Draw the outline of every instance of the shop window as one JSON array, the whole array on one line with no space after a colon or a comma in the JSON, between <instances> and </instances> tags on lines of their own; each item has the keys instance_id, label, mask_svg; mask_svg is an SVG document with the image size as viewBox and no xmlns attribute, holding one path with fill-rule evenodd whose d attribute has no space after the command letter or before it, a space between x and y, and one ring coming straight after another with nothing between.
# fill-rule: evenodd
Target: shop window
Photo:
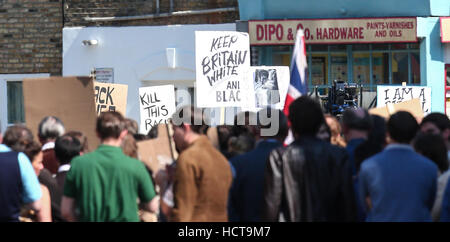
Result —
<instances>
[{"instance_id":1,"label":"shop window","mask_svg":"<svg viewBox=\"0 0 450 242\"><path fill-rule=\"evenodd\" d=\"M8 81L6 87L7 85L7 110L8 124L24 123L25 122L24 113L24 103L23 98L22 81Z\"/></svg>"},{"instance_id":2,"label":"shop window","mask_svg":"<svg viewBox=\"0 0 450 242\"><path fill-rule=\"evenodd\" d=\"M404 82L408 83L408 54L403 52L398 53L394 52L392 54L392 84L401 84Z\"/></svg>"},{"instance_id":3,"label":"shop window","mask_svg":"<svg viewBox=\"0 0 450 242\"><path fill-rule=\"evenodd\" d=\"M310 70L311 68L311 83L313 86L320 85L327 85L327 80L326 76L327 70L326 72L327 67L326 56L314 55L312 58L311 65Z\"/></svg>"},{"instance_id":4,"label":"shop window","mask_svg":"<svg viewBox=\"0 0 450 242\"><path fill-rule=\"evenodd\" d=\"M347 54L342 53L335 53L331 54L331 80L334 81L334 80L341 81L348 81L347 64Z\"/></svg>"},{"instance_id":5,"label":"shop window","mask_svg":"<svg viewBox=\"0 0 450 242\"><path fill-rule=\"evenodd\" d=\"M372 83L373 85L384 84L389 84L389 53L373 53L372 56Z\"/></svg>"},{"instance_id":6,"label":"shop window","mask_svg":"<svg viewBox=\"0 0 450 242\"><path fill-rule=\"evenodd\" d=\"M370 84L370 53L355 53L354 51L353 56L353 74L354 82L364 84Z\"/></svg>"},{"instance_id":7,"label":"shop window","mask_svg":"<svg viewBox=\"0 0 450 242\"><path fill-rule=\"evenodd\" d=\"M420 55L417 53L411 53L411 59L410 64L411 62L412 81L413 84L420 84L420 74L421 76L420 69Z\"/></svg>"},{"instance_id":8,"label":"shop window","mask_svg":"<svg viewBox=\"0 0 450 242\"><path fill-rule=\"evenodd\" d=\"M274 66L290 66L291 59L291 54L283 54L275 53L272 58L272 62Z\"/></svg>"}]
</instances>

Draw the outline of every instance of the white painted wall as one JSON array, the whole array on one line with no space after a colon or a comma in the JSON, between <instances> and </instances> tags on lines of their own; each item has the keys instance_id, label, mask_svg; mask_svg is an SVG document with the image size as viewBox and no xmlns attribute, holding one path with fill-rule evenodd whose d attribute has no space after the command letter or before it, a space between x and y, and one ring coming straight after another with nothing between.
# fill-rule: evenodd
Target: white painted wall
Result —
<instances>
[{"instance_id":1,"label":"white painted wall","mask_svg":"<svg viewBox=\"0 0 450 242\"><path fill-rule=\"evenodd\" d=\"M76 27L63 29L63 76L88 76L93 68L114 68L114 79L116 83L128 85L127 111L126 116L139 122L139 111L138 88L151 83L158 85L171 83L177 86L194 86L195 78L195 31L235 31L237 27L233 24L201 25L183 25L134 27ZM175 68L170 68L167 57L167 48L175 48L176 55ZM96 39L99 44L90 46L84 46L81 41Z\"/></svg>"}]
</instances>

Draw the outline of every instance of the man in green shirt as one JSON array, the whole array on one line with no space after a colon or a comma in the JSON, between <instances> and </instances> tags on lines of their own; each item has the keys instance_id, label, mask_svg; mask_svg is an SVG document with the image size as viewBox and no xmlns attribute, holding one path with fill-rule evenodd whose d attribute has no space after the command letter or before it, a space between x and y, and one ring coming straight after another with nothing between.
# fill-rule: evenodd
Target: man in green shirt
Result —
<instances>
[{"instance_id":1,"label":"man in green shirt","mask_svg":"<svg viewBox=\"0 0 450 242\"><path fill-rule=\"evenodd\" d=\"M69 221L94 221L98 222L139 221L137 199L139 199L147 211L155 212L157 208L157 202L152 201L155 196L155 191L149 175L143 163L124 154L120 146L127 133L123 116L119 113L115 112L105 112L98 117L96 127L97 134L101 141L101 145L93 152L74 158L71 163L71 168L67 174L64 189L64 194L61 208L63 216ZM75 208L79 210L79 215L75 216Z\"/></svg>"}]
</instances>

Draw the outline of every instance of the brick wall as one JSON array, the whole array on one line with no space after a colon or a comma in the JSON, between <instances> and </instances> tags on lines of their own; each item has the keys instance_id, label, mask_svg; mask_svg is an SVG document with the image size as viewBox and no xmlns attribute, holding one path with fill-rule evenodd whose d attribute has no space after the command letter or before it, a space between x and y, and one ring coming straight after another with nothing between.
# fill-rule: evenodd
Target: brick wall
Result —
<instances>
[{"instance_id":1,"label":"brick wall","mask_svg":"<svg viewBox=\"0 0 450 242\"><path fill-rule=\"evenodd\" d=\"M139 26L160 25L183 24L204 24L233 23L240 18L238 11L197 15L182 16L176 17L168 17L139 20L125 21L103 22L99 21L95 22L89 22L84 20L85 17L101 17L124 16L133 16L140 15L155 14L157 10L156 4L156 0L99 0L95 1L83 0L65 0L65 20L64 27L75 26ZM237 0L173 0L173 11L199 10L230 7L237 7ZM159 13L168 13L170 9L170 0L160 0L159 3L160 8Z\"/></svg>"},{"instance_id":2,"label":"brick wall","mask_svg":"<svg viewBox=\"0 0 450 242\"><path fill-rule=\"evenodd\" d=\"M30 73L49 73L52 75L61 75L62 57L62 9L61 0L0 0L0 74L7 74Z\"/></svg>"},{"instance_id":3,"label":"brick wall","mask_svg":"<svg viewBox=\"0 0 450 242\"><path fill-rule=\"evenodd\" d=\"M156 0L0 0L0 74L41 73L49 73L53 75L62 75L62 28L73 26L139 26L185 24L204 24L233 23L239 19L238 11L208 14L157 18L142 20L106 22L88 22L83 19L87 17L135 16L156 13ZM231 7L237 8L237 0L173 0L173 11L200 10L207 9ZM170 0L160 0L160 13L168 13L170 9ZM64 7L64 24L62 17Z\"/></svg>"}]
</instances>

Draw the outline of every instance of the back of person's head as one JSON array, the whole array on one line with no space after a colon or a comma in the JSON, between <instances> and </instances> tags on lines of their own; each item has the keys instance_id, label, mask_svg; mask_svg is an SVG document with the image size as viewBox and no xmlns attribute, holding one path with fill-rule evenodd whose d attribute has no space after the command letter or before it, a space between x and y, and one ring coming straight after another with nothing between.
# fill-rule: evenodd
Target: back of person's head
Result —
<instances>
[{"instance_id":1,"label":"back of person's head","mask_svg":"<svg viewBox=\"0 0 450 242\"><path fill-rule=\"evenodd\" d=\"M386 142L386 134L387 130L386 125L386 121L383 117L376 115L370 115L370 117L372 121L372 128L370 131L368 139L371 140L372 143L376 143L377 145L384 146Z\"/></svg>"},{"instance_id":2,"label":"back of person's head","mask_svg":"<svg viewBox=\"0 0 450 242\"><path fill-rule=\"evenodd\" d=\"M27 145L33 142L33 136L31 130L26 127L27 126L21 125L15 125L8 127L8 128L5 133L3 139L3 144L4 144L9 147L14 151L19 152L24 152L25 149Z\"/></svg>"},{"instance_id":3,"label":"back of person's head","mask_svg":"<svg viewBox=\"0 0 450 242\"><path fill-rule=\"evenodd\" d=\"M301 96L291 103L289 107L289 114L288 118L291 123L291 127L294 134L301 135L315 136L318 132L320 127L325 121L323 113L320 104L311 98L307 96Z\"/></svg>"},{"instance_id":4,"label":"back of person's head","mask_svg":"<svg viewBox=\"0 0 450 242\"><path fill-rule=\"evenodd\" d=\"M53 140L60 136L64 134L65 130L64 126L62 122L59 118L52 116L47 116L39 123L38 130L38 137L44 142L48 140Z\"/></svg>"},{"instance_id":5,"label":"back of person's head","mask_svg":"<svg viewBox=\"0 0 450 242\"><path fill-rule=\"evenodd\" d=\"M267 137L272 137L278 140L284 140L288 134L289 129L288 125L288 121L286 116L281 110L270 108L266 108L261 110L257 114L258 124L260 132L260 136L264 138Z\"/></svg>"},{"instance_id":6,"label":"back of person's head","mask_svg":"<svg viewBox=\"0 0 450 242\"><path fill-rule=\"evenodd\" d=\"M55 151L55 155L61 164L66 164L70 163L73 158L79 155L80 155L80 151L82 151L82 147L81 143L78 138L65 134L65 135L58 137L55 142L55 146L54 151Z\"/></svg>"},{"instance_id":7,"label":"back of person's head","mask_svg":"<svg viewBox=\"0 0 450 242\"><path fill-rule=\"evenodd\" d=\"M396 142L401 143L408 144L412 141L416 134L419 129L419 126L416 119L408 112L404 111L399 111L390 117L387 123L388 132L391 139Z\"/></svg>"},{"instance_id":8,"label":"back of person's head","mask_svg":"<svg viewBox=\"0 0 450 242\"><path fill-rule=\"evenodd\" d=\"M369 131L372 127L372 121L368 112L366 109L364 109L360 108L356 109L349 108L345 110L342 118L342 122L345 128L350 129L364 131Z\"/></svg>"},{"instance_id":9,"label":"back of person's head","mask_svg":"<svg viewBox=\"0 0 450 242\"><path fill-rule=\"evenodd\" d=\"M426 123L430 123L434 124L439 130L441 134L443 132L447 129L450 129L450 121L448 117L444 114L442 113L438 113L434 112L436 113L431 113L424 117L420 125L421 127L422 128ZM425 132L429 132L431 131L423 130L421 131Z\"/></svg>"},{"instance_id":10,"label":"back of person's head","mask_svg":"<svg viewBox=\"0 0 450 242\"><path fill-rule=\"evenodd\" d=\"M134 135L138 133L138 125L137 121L134 120L129 118L125 118L125 123L126 129L127 129L129 134Z\"/></svg>"},{"instance_id":11,"label":"back of person's head","mask_svg":"<svg viewBox=\"0 0 450 242\"><path fill-rule=\"evenodd\" d=\"M190 125L191 130L195 133L200 134L206 134L207 129L208 127L207 125L208 123L202 109L195 107L191 105L187 105L177 109L173 115L171 120L173 125L184 128L183 127L183 123L184 124Z\"/></svg>"},{"instance_id":12,"label":"back of person's head","mask_svg":"<svg viewBox=\"0 0 450 242\"><path fill-rule=\"evenodd\" d=\"M78 139L81 145L81 152L86 153L88 153L89 152L88 141L86 136L80 131L70 131L64 134Z\"/></svg>"},{"instance_id":13,"label":"back of person's head","mask_svg":"<svg viewBox=\"0 0 450 242\"><path fill-rule=\"evenodd\" d=\"M441 173L445 172L449 166L447 155L447 150L444 139L438 134L424 133L420 132L414 139L413 144L415 150L419 153L433 161L438 167Z\"/></svg>"},{"instance_id":14,"label":"back of person's head","mask_svg":"<svg viewBox=\"0 0 450 242\"><path fill-rule=\"evenodd\" d=\"M259 132L257 120L257 113L246 111L245 112L241 112L235 115L234 120L234 124L231 129L231 136L235 136L236 137L243 134L247 134L255 136L259 134Z\"/></svg>"},{"instance_id":15,"label":"back of person's head","mask_svg":"<svg viewBox=\"0 0 450 242\"><path fill-rule=\"evenodd\" d=\"M249 134L245 133L238 136L234 136L229 139L228 150L231 156L240 155L244 153L248 152L254 148L255 144L255 138Z\"/></svg>"},{"instance_id":16,"label":"back of person's head","mask_svg":"<svg viewBox=\"0 0 450 242\"><path fill-rule=\"evenodd\" d=\"M110 112L105 112L101 113L97 120L96 126L96 130L100 139L104 140L109 138L118 139L121 134L125 129L125 125L123 116L118 112L114 112L108 111Z\"/></svg>"},{"instance_id":17,"label":"back of person's head","mask_svg":"<svg viewBox=\"0 0 450 242\"><path fill-rule=\"evenodd\" d=\"M33 161L37 155L41 152L42 146L37 142L33 140L33 141L27 144L24 149L23 152L28 157L31 162L33 162Z\"/></svg>"}]
</instances>

